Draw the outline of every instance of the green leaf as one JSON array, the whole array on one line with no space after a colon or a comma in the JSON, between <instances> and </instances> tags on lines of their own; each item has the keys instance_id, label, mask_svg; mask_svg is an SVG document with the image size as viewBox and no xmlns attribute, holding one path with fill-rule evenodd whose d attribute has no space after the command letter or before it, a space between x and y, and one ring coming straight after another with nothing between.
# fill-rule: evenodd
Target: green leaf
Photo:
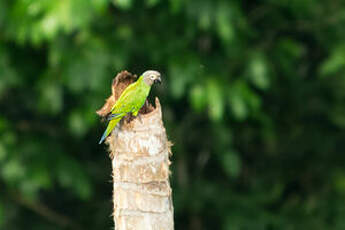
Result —
<instances>
[{"instance_id":1,"label":"green leaf","mask_svg":"<svg viewBox=\"0 0 345 230\"><path fill-rule=\"evenodd\" d=\"M114 5L120 8L121 9L125 10L129 10L131 8L132 4L132 0L113 0Z\"/></svg>"},{"instance_id":2,"label":"green leaf","mask_svg":"<svg viewBox=\"0 0 345 230\"><path fill-rule=\"evenodd\" d=\"M211 27L212 23L212 19L210 11L206 11L200 15L199 20L199 24L200 28L204 30L208 30Z\"/></svg>"},{"instance_id":3,"label":"green leaf","mask_svg":"<svg viewBox=\"0 0 345 230\"><path fill-rule=\"evenodd\" d=\"M48 14L40 21L40 31L37 31L36 34L38 36L40 32L41 33L48 39L51 39L56 36L60 26L59 21L59 16L55 13L57 13L56 11ZM37 44L38 43L39 43L41 38L39 37L33 37Z\"/></svg>"},{"instance_id":4,"label":"green leaf","mask_svg":"<svg viewBox=\"0 0 345 230\"><path fill-rule=\"evenodd\" d=\"M105 82L107 78L108 70L110 63L110 59L109 52L104 45L102 39L95 37L93 37L88 39L86 43L83 43L80 47L76 48L76 47L71 51L68 50L68 47L65 47L65 52L71 52L71 54L67 60L65 60L67 65L65 68L64 79L70 89L76 93L88 89L92 90L96 90L101 89ZM63 58L63 52L62 55Z\"/></svg>"},{"instance_id":5,"label":"green leaf","mask_svg":"<svg viewBox=\"0 0 345 230\"><path fill-rule=\"evenodd\" d=\"M169 0L170 5L170 9L172 13L178 13L180 11L182 7L185 2L182 0Z\"/></svg>"},{"instance_id":6,"label":"green leaf","mask_svg":"<svg viewBox=\"0 0 345 230\"><path fill-rule=\"evenodd\" d=\"M36 161L32 166L32 168L28 174L28 177L31 182L32 183L36 185L36 187L41 189L42 188L46 189L50 188L52 184L51 175L52 171L48 168L47 163L48 162L42 161Z\"/></svg>"},{"instance_id":7,"label":"green leaf","mask_svg":"<svg viewBox=\"0 0 345 230\"><path fill-rule=\"evenodd\" d=\"M341 171L337 171L333 177L333 181L335 189L345 197L345 173Z\"/></svg>"},{"instance_id":8,"label":"green leaf","mask_svg":"<svg viewBox=\"0 0 345 230\"><path fill-rule=\"evenodd\" d=\"M249 112L245 101L243 97L239 94L231 93L229 97L229 99L230 107L234 116L237 120L242 121L247 117Z\"/></svg>"},{"instance_id":9,"label":"green leaf","mask_svg":"<svg viewBox=\"0 0 345 230\"><path fill-rule=\"evenodd\" d=\"M305 49L303 45L294 40L285 38L278 42L278 51L290 58L293 59L295 59L301 57L305 51Z\"/></svg>"},{"instance_id":10,"label":"green leaf","mask_svg":"<svg viewBox=\"0 0 345 230\"><path fill-rule=\"evenodd\" d=\"M233 178L237 178L241 171L241 160L237 152L235 151L230 151L221 155L221 162L224 170L228 176L228 177Z\"/></svg>"},{"instance_id":11,"label":"green leaf","mask_svg":"<svg viewBox=\"0 0 345 230\"><path fill-rule=\"evenodd\" d=\"M70 132L74 134L76 136L80 136L78 137L85 135L86 131L88 130L88 126L86 122L86 114L81 113L83 112L74 111L74 112L70 114L68 122L69 124Z\"/></svg>"},{"instance_id":12,"label":"green leaf","mask_svg":"<svg viewBox=\"0 0 345 230\"><path fill-rule=\"evenodd\" d=\"M258 54L254 54L249 63L249 69L248 67L249 73L249 78L252 83L257 87L260 89L264 90L268 88L270 84L270 81L268 67L265 59L262 55Z\"/></svg>"},{"instance_id":13,"label":"green leaf","mask_svg":"<svg viewBox=\"0 0 345 230\"><path fill-rule=\"evenodd\" d=\"M4 1L0 1L0 28L2 27L5 22L4 23L4 19L5 19L7 15L6 15L8 10L7 5Z\"/></svg>"},{"instance_id":14,"label":"green leaf","mask_svg":"<svg viewBox=\"0 0 345 230\"><path fill-rule=\"evenodd\" d=\"M19 80L15 70L13 68L10 62L9 58L7 54L7 51L0 46L0 93L0 100L2 95L3 94L11 87L15 86L19 84Z\"/></svg>"},{"instance_id":15,"label":"green leaf","mask_svg":"<svg viewBox=\"0 0 345 230\"><path fill-rule=\"evenodd\" d=\"M26 171L24 166L20 160L18 159L13 158L6 162L5 163L2 168L1 171L2 176L4 179L5 180L10 183L16 183L23 179L25 177L25 173Z\"/></svg>"},{"instance_id":16,"label":"green leaf","mask_svg":"<svg viewBox=\"0 0 345 230\"><path fill-rule=\"evenodd\" d=\"M159 0L146 0L146 5L149 7L153 7L159 3L161 1Z\"/></svg>"},{"instance_id":17,"label":"green leaf","mask_svg":"<svg viewBox=\"0 0 345 230\"><path fill-rule=\"evenodd\" d=\"M213 4L207 1L203 1L199 2L194 2L190 3L189 7L192 9L196 8L199 10L195 11L191 11L191 13L195 14L195 17L197 17L198 23L199 28L202 30L206 30L210 29L211 26L213 21L213 13L215 8Z\"/></svg>"},{"instance_id":18,"label":"green leaf","mask_svg":"<svg viewBox=\"0 0 345 230\"><path fill-rule=\"evenodd\" d=\"M38 198L38 192L40 188L40 187L36 182L29 179L24 179L26 180L22 180L20 184L19 182L19 188L21 192L25 197L25 198L30 200L34 200Z\"/></svg>"},{"instance_id":19,"label":"green leaf","mask_svg":"<svg viewBox=\"0 0 345 230\"><path fill-rule=\"evenodd\" d=\"M199 85L194 85L191 89L190 91L189 98L191 104L194 109L199 112L203 110L206 107L207 103L207 94L206 90L203 86Z\"/></svg>"},{"instance_id":20,"label":"green leaf","mask_svg":"<svg viewBox=\"0 0 345 230\"><path fill-rule=\"evenodd\" d=\"M208 99L209 115L211 119L215 121L219 121L223 117L224 109L224 99L222 87L219 84L214 78L210 78L207 84L207 95Z\"/></svg>"},{"instance_id":21,"label":"green leaf","mask_svg":"<svg viewBox=\"0 0 345 230\"><path fill-rule=\"evenodd\" d=\"M198 70L199 63L198 62L194 57L190 57L186 55L187 56L182 59L177 60L174 58L172 58L169 64L169 80L170 78L169 85L172 96L176 99L180 99L186 92L187 87L189 83L193 82L197 74Z\"/></svg>"},{"instance_id":22,"label":"green leaf","mask_svg":"<svg viewBox=\"0 0 345 230\"><path fill-rule=\"evenodd\" d=\"M330 119L333 123L335 125L339 127L340 128L345 129L345 109L343 105L344 104L339 104L341 105L334 106L330 111L329 115Z\"/></svg>"},{"instance_id":23,"label":"green leaf","mask_svg":"<svg viewBox=\"0 0 345 230\"><path fill-rule=\"evenodd\" d=\"M181 98L185 92L185 90L187 83L186 75L182 74L182 70L179 75L177 70L176 70L172 72L172 74L174 77L174 79L172 80L170 85L172 93L172 96L177 99Z\"/></svg>"},{"instance_id":24,"label":"green leaf","mask_svg":"<svg viewBox=\"0 0 345 230\"><path fill-rule=\"evenodd\" d=\"M235 35L235 30L232 22L232 18L231 15L232 11L231 7L227 4L222 2L217 9L216 20L217 31L221 39L226 42L230 42L234 39Z\"/></svg>"},{"instance_id":25,"label":"green leaf","mask_svg":"<svg viewBox=\"0 0 345 230\"><path fill-rule=\"evenodd\" d=\"M244 81L238 80L239 81L233 83L228 93L228 97L229 105L233 115L238 121L242 121L246 119L250 114L257 112L260 108L261 102L259 96L252 91Z\"/></svg>"},{"instance_id":26,"label":"green leaf","mask_svg":"<svg viewBox=\"0 0 345 230\"><path fill-rule=\"evenodd\" d=\"M336 47L332 52L329 58L326 59L323 63L320 68L320 72L321 76L325 76L337 73L337 72L342 70L343 72L345 69L345 47Z\"/></svg>"}]
</instances>

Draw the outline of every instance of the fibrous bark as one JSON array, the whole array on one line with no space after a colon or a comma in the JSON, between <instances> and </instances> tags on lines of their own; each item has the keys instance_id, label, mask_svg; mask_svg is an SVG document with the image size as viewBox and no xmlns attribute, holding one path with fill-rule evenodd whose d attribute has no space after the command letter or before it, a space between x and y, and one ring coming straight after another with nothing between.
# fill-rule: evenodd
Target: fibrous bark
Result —
<instances>
[{"instance_id":1,"label":"fibrous bark","mask_svg":"<svg viewBox=\"0 0 345 230\"><path fill-rule=\"evenodd\" d=\"M112 160L113 174L113 197L115 230L171 230L174 228L173 219L173 208L169 178L169 156L171 153L171 145L167 138L165 129L162 120L161 107L158 98L155 99L156 109L147 102L141 110L137 118L129 117L124 119L106 140L110 150L110 156ZM103 108L96 113L102 116L106 116L117 99L127 85L134 81L136 77L125 71L117 75L113 82L112 95L107 101Z\"/></svg>"}]
</instances>

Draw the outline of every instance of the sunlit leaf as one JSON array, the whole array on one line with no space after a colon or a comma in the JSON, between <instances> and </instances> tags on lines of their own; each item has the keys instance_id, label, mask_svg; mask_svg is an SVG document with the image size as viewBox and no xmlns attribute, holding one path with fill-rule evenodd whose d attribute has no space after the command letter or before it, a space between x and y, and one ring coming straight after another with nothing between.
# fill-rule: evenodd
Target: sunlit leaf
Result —
<instances>
[{"instance_id":1,"label":"sunlit leaf","mask_svg":"<svg viewBox=\"0 0 345 230\"><path fill-rule=\"evenodd\" d=\"M249 115L256 112L260 108L261 104L261 102L259 96L253 92L245 82L241 81L237 81L232 84L231 87L228 92L228 99L229 105L233 115L237 120L242 121L246 119Z\"/></svg>"},{"instance_id":2,"label":"sunlit leaf","mask_svg":"<svg viewBox=\"0 0 345 230\"><path fill-rule=\"evenodd\" d=\"M22 179L25 175L25 168L21 161L20 161L17 159L11 159L5 163L1 170L2 177L6 180L12 183L17 182Z\"/></svg>"},{"instance_id":3,"label":"sunlit leaf","mask_svg":"<svg viewBox=\"0 0 345 230\"><path fill-rule=\"evenodd\" d=\"M217 10L216 19L217 30L222 40L229 42L233 40L235 35L235 30L232 21L231 13L232 11L230 6L224 2L224 4L220 4L220 5Z\"/></svg>"},{"instance_id":4,"label":"sunlit leaf","mask_svg":"<svg viewBox=\"0 0 345 230\"><path fill-rule=\"evenodd\" d=\"M249 64L249 77L251 81L254 85L260 89L264 90L268 88L270 84L270 81L268 68L267 64L265 60L262 56L258 55L254 55L251 60Z\"/></svg>"},{"instance_id":5,"label":"sunlit leaf","mask_svg":"<svg viewBox=\"0 0 345 230\"><path fill-rule=\"evenodd\" d=\"M343 47L337 47L325 61L322 65L321 64L320 71L321 75L329 75L334 74L341 70L345 71L345 48Z\"/></svg>"},{"instance_id":6,"label":"sunlit leaf","mask_svg":"<svg viewBox=\"0 0 345 230\"><path fill-rule=\"evenodd\" d=\"M241 121L242 120L244 120L248 115L248 109L246 103L244 99L240 94L236 94L232 93L229 97L229 100L232 112L235 118Z\"/></svg>"},{"instance_id":7,"label":"sunlit leaf","mask_svg":"<svg viewBox=\"0 0 345 230\"><path fill-rule=\"evenodd\" d=\"M218 121L223 117L224 109L224 101L223 90L217 82L212 78L208 81L206 92L207 90L208 106L209 110L209 115L212 120Z\"/></svg>"},{"instance_id":8,"label":"sunlit leaf","mask_svg":"<svg viewBox=\"0 0 345 230\"><path fill-rule=\"evenodd\" d=\"M132 0L113 0L114 5L124 10L127 10L131 8L132 4Z\"/></svg>"},{"instance_id":9,"label":"sunlit leaf","mask_svg":"<svg viewBox=\"0 0 345 230\"><path fill-rule=\"evenodd\" d=\"M203 86L199 85L196 85L191 88L189 97L192 105L195 110L200 112L200 111L206 107L207 103L207 94L206 90Z\"/></svg>"}]
</instances>

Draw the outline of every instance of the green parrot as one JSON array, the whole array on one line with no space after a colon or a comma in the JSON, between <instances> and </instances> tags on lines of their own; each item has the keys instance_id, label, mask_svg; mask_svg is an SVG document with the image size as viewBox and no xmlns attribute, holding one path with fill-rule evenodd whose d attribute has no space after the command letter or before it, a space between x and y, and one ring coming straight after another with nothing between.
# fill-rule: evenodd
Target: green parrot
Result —
<instances>
[{"instance_id":1,"label":"green parrot","mask_svg":"<svg viewBox=\"0 0 345 230\"><path fill-rule=\"evenodd\" d=\"M132 83L124 90L112 108L110 116L107 118L110 120L106 129L104 133L99 142L100 145L104 140L111 132L122 118L128 114L132 114L133 116L137 116L139 111L144 104L149 93L152 85L155 83L161 83L160 72L152 70L148 70L141 75L136 82Z\"/></svg>"}]
</instances>

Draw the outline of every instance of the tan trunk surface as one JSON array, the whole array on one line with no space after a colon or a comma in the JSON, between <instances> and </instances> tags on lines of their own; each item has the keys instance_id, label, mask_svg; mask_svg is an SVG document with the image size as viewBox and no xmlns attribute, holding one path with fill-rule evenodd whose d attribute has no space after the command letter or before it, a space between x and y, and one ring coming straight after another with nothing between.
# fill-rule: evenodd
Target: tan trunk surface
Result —
<instances>
[{"instance_id":1,"label":"tan trunk surface","mask_svg":"<svg viewBox=\"0 0 345 230\"><path fill-rule=\"evenodd\" d=\"M162 118L161 107L158 99L156 97L156 109L147 104L141 111L140 118L130 119L126 119L117 127L106 141L110 148L110 155L112 160L113 174L113 197L115 230L174 230L172 197L169 179L169 167L170 163L169 159L171 145L167 138L165 129L163 125ZM109 98L106 104L98 113L103 116L109 112L109 109L121 93L115 92L121 90L133 80L127 81L128 79L136 77L126 72L122 72L116 78L113 84L113 99ZM121 85L121 84L125 79L127 84Z\"/></svg>"}]
</instances>

